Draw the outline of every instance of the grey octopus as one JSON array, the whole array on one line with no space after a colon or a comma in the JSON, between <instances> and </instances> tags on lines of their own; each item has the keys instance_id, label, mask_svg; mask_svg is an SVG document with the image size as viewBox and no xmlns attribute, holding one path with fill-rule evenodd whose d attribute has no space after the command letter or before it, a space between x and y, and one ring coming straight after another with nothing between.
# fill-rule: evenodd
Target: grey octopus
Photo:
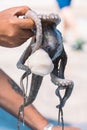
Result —
<instances>
[{"instance_id":1,"label":"grey octopus","mask_svg":"<svg viewBox=\"0 0 87 130\"><path fill-rule=\"evenodd\" d=\"M25 18L31 18L34 20L36 27L36 29L32 30L35 34L32 38L32 39L29 45L25 50L17 63L17 67L25 71L21 78L20 83L20 85L23 91L24 99L24 103L20 106L19 113L19 118L21 113L22 115L23 113L24 107L31 104L35 99L36 97L42 82L43 78L43 76L37 75L31 72L30 68L24 64L30 55L40 48L41 48L47 52L52 61L54 65L54 69L53 70L50 74L52 83L53 83L58 86L58 87L55 92L58 97L59 97L60 103L57 107L58 109L59 107L59 121L60 119L60 115L61 113L62 129L63 130L64 130L63 113L62 109L65 104L66 101L70 96L74 86L73 81L65 79L64 73L67 62L67 57L63 44L63 40L61 32L57 29L57 26L60 22L61 21L59 15L53 13L45 15L46 14L39 14L31 10L30 10L25 14ZM24 79L27 78L26 88L28 85L28 77L31 73L32 75L30 90L29 94L27 97L23 82ZM65 93L62 97L59 91L65 89Z\"/></svg>"}]
</instances>

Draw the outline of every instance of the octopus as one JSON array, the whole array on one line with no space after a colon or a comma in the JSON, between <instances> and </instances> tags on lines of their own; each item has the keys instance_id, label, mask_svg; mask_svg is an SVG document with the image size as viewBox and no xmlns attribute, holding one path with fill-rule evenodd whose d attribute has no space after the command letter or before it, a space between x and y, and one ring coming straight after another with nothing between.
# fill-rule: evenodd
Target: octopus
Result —
<instances>
[{"instance_id":1,"label":"octopus","mask_svg":"<svg viewBox=\"0 0 87 130\"><path fill-rule=\"evenodd\" d=\"M34 10L30 10L25 14L25 18L31 18L34 20L36 27L36 28L31 31L33 31L35 35L32 38L28 46L23 53L17 63L17 68L23 70L24 72L20 80L20 85L22 89L24 98L24 101L22 105L20 106L19 111L19 117L20 119L20 115L23 114L24 109L26 106L31 104L35 100L41 85L43 78L46 74L50 74L52 83L59 87L55 90L55 93L59 98L60 103L57 107L59 111L59 115L58 120L60 123L60 116L61 118L62 126L62 130L64 130L63 112L62 108L63 108L67 100L70 96L72 92L74 84L72 80L65 79L65 73L64 75L66 65L67 63L67 55L64 48L62 35L60 31L57 29L57 25L59 24L61 20L58 14L53 13L47 14L39 14L33 11ZM45 74L41 73L42 71L39 72L40 66L38 67L38 71L36 67L36 69L31 69L34 68L26 64L26 60L27 62L28 58L30 63L33 55L33 59L37 54L37 59L38 59L36 64L39 62L41 66L41 61L39 61L39 55L38 55L40 51L46 53L46 58L48 55L49 62L47 70L50 69ZM28 76L31 75L31 81L30 90L28 96L26 93L25 87L27 88L28 86ZM61 94L61 90L65 90L63 96ZM24 79L27 79L26 84L24 87ZM36 60L32 61L35 62L35 61ZM43 64L45 64L44 62Z\"/></svg>"}]
</instances>

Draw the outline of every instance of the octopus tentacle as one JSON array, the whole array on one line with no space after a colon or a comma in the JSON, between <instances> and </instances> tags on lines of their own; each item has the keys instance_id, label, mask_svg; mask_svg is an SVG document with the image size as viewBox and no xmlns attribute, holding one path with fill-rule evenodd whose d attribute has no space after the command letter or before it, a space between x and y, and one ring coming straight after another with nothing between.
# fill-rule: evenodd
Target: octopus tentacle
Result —
<instances>
[{"instance_id":1,"label":"octopus tentacle","mask_svg":"<svg viewBox=\"0 0 87 130\"><path fill-rule=\"evenodd\" d=\"M38 49L39 49L42 43L42 28L41 21L37 14L36 13L36 12L30 10L29 9L25 15L25 18L32 18L34 20L36 27L36 41L35 45L33 49L33 53L34 52Z\"/></svg>"},{"instance_id":2,"label":"octopus tentacle","mask_svg":"<svg viewBox=\"0 0 87 130\"><path fill-rule=\"evenodd\" d=\"M35 99L40 88L43 78L42 76L37 75L33 74L32 76L32 80L30 90L29 97L28 95L27 100L24 105L25 106L26 106L32 103Z\"/></svg>"},{"instance_id":3,"label":"octopus tentacle","mask_svg":"<svg viewBox=\"0 0 87 130\"><path fill-rule=\"evenodd\" d=\"M57 26L61 21L61 20L58 14L50 13L52 14L38 14L38 16L44 23L45 21L50 23L51 22L55 23Z\"/></svg>"}]
</instances>

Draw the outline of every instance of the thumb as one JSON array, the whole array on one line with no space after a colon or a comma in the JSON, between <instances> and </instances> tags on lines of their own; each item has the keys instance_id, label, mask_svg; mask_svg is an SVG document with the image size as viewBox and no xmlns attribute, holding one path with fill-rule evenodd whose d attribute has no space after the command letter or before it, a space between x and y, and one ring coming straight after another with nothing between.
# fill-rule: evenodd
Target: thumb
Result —
<instances>
[{"instance_id":1,"label":"thumb","mask_svg":"<svg viewBox=\"0 0 87 130\"><path fill-rule=\"evenodd\" d=\"M25 15L25 14L30 8L27 6L20 6L18 7L13 7L15 8L14 15L18 16L16 17L20 16Z\"/></svg>"}]
</instances>

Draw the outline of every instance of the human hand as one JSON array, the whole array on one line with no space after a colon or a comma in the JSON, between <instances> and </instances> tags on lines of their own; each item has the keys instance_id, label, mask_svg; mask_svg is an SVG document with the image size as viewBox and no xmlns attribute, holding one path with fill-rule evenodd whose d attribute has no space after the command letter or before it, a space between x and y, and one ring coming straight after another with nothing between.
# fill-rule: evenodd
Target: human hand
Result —
<instances>
[{"instance_id":1,"label":"human hand","mask_svg":"<svg viewBox=\"0 0 87 130\"><path fill-rule=\"evenodd\" d=\"M34 21L31 19L27 19L19 18L19 16L24 16L25 14L29 9L29 7L25 6L21 6L19 7L15 7L4 10L0 12L0 44L1 46L10 47L14 47L18 46L22 44L28 39L32 36L33 36L33 32L30 30L32 29L36 28L35 27Z\"/></svg>"},{"instance_id":2,"label":"human hand","mask_svg":"<svg viewBox=\"0 0 87 130\"><path fill-rule=\"evenodd\" d=\"M65 125L64 130L81 130L79 128L71 127L66 126L68 127L66 127ZM58 126L54 126L52 130L62 130L62 128Z\"/></svg>"}]
</instances>

